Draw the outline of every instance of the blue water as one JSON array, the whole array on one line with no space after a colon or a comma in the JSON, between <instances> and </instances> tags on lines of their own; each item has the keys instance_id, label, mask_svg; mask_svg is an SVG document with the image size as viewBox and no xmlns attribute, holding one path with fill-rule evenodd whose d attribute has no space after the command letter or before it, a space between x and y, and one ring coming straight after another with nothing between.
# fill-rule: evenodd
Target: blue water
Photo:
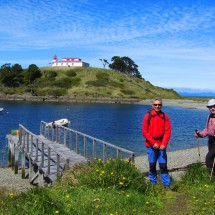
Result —
<instances>
[{"instance_id":1,"label":"blue water","mask_svg":"<svg viewBox=\"0 0 215 215\"><path fill-rule=\"evenodd\" d=\"M48 103L14 102L5 102L1 101L0 106L5 109L0 115L1 124L0 125L0 148L3 149L6 145L6 135L9 134L12 129L18 129L19 124L23 125L33 132L39 134L40 121L42 120L48 122L63 118L68 118L71 122L70 127L74 129L124 148L134 151L138 155L146 153L144 142L141 131L143 115L151 108L147 105L107 104L83 104L61 103ZM208 110L187 109L176 107L163 107L163 111L169 115L172 126L172 135L168 147L168 151L196 147L196 140L193 135L195 129L200 130L204 128L206 122L206 118L208 114ZM200 140L200 145L206 145L207 140L205 138Z\"/></svg>"}]
</instances>

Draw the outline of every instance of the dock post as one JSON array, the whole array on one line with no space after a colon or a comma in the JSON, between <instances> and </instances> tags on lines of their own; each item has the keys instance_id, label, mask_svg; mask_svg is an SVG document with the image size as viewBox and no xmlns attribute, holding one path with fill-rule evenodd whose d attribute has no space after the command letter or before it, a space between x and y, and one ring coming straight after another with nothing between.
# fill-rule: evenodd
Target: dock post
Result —
<instances>
[{"instance_id":1,"label":"dock post","mask_svg":"<svg viewBox=\"0 0 215 215\"><path fill-rule=\"evenodd\" d=\"M31 154L30 153L29 164L29 180L30 184L33 177L33 171L34 173L33 169L34 171L34 166L33 166L31 158Z\"/></svg>"},{"instance_id":2,"label":"dock post","mask_svg":"<svg viewBox=\"0 0 215 215\"><path fill-rule=\"evenodd\" d=\"M11 140L12 139L8 138L8 167L12 167L12 145Z\"/></svg>"},{"instance_id":3,"label":"dock post","mask_svg":"<svg viewBox=\"0 0 215 215\"><path fill-rule=\"evenodd\" d=\"M23 148L22 151L22 179L25 179L25 152Z\"/></svg>"},{"instance_id":4,"label":"dock post","mask_svg":"<svg viewBox=\"0 0 215 215\"><path fill-rule=\"evenodd\" d=\"M15 148L15 152L14 161L14 173L17 174L18 174L19 159L19 150L16 146Z\"/></svg>"}]
</instances>

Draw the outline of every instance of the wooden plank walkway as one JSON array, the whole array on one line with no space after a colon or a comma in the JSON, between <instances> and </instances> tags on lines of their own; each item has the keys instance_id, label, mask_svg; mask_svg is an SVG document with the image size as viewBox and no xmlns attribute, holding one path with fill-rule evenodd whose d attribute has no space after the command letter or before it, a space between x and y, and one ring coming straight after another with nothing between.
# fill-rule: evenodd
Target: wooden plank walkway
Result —
<instances>
[{"instance_id":1,"label":"wooden plank walkway","mask_svg":"<svg viewBox=\"0 0 215 215\"><path fill-rule=\"evenodd\" d=\"M71 168L75 166L89 161L96 158L99 156L104 162L109 158L123 158L124 155L132 162L134 162L135 153L101 140L72 129L61 126L54 128L50 126L45 122L42 121L40 127L40 134L38 135L31 132L22 125L19 125L19 136L7 135L8 143L8 163L17 175L18 171L19 165L21 163L22 178L29 178L30 183L35 184L43 185L44 182L51 183L63 174L64 169Z\"/></svg>"},{"instance_id":2,"label":"wooden plank walkway","mask_svg":"<svg viewBox=\"0 0 215 215\"><path fill-rule=\"evenodd\" d=\"M16 175L18 172L18 165L21 153L22 173L22 178L30 177L29 178L30 183L34 183L42 185L44 182L51 183L55 181L59 177L63 174L63 170L68 167L73 167L84 162L87 162L87 159L71 150L65 146L55 142L53 142L40 135L33 135L29 140L26 135L21 143L19 136L8 135L9 153L9 164L14 170ZM28 167L28 172L26 175L26 160Z\"/></svg>"}]
</instances>

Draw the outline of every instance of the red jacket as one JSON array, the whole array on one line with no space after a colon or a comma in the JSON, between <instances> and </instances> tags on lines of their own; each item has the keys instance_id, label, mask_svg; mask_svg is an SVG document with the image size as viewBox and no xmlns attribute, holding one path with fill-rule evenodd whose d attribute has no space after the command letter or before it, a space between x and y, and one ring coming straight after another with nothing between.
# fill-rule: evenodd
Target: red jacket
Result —
<instances>
[{"instance_id":1,"label":"red jacket","mask_svg":"<svg viewBox=\"0 0 215 215\"><path fill-rule=\"evenodd\" d=\"M156 142L159 146L163 145L166 147L167 147L169 140L171 136L171 124L168 115L163 113L162 111L159 113L157 114L153 109L149 111L151 112L151 118L150 123L148 123L148 119L149 115L148 113L144 116L142 126L142 133L146 140L145 145L148 147L152 147Z\"/></svg>"}]
</instances>

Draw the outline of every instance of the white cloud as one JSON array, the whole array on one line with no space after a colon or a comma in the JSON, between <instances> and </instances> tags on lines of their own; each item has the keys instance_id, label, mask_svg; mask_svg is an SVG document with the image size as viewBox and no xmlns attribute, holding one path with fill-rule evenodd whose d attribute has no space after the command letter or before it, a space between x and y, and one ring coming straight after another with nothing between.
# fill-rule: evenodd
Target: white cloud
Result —
<instances>
[{"instance_id":1,"label":"white cloud","mask_svg":"<svg viewBox=\"0 0 215 215\"><path fill-rule=\"evenodd\" d=\"M126 1L94 0L82 0L72 1L68 0L56 1L47 0L43 1L21 0L15 1L2 1L0 11L0 56L1 62L9 61L14 63L17 59L26 64L33 61L46 65L46 59L51 58L53 54L68 55L74 55L88 61L93 66L103 66L97 59L102 58L109 59L114 55L131 57L139 66L140 70L147 77L149 81L166 86L170 83L178 85L182 84L185 85L187 81L181 76L180 81L175 82L174 76L169 76L170 72L179 76L183 72L193 74L197 72L201 75L202 69L204 68L205 74L211 75L211 71L214 66L213 59L215 47L214 31L215 21L215 2L208 6L198 0L192 4L189 2L169 2L157 1L156 5L149 2L134 1L130 0ZM30 58L28 53L39 52L36 59ZM195 85L200 80L190 79L189 85ZM162 77L156 77L156 71L162 71ZM4 52L10 52L11 56L7 57ZM19 58L16 57L14 53L18 54ZM167 76L169 79L162 79Z\"/></svg>"}]
</instances>

